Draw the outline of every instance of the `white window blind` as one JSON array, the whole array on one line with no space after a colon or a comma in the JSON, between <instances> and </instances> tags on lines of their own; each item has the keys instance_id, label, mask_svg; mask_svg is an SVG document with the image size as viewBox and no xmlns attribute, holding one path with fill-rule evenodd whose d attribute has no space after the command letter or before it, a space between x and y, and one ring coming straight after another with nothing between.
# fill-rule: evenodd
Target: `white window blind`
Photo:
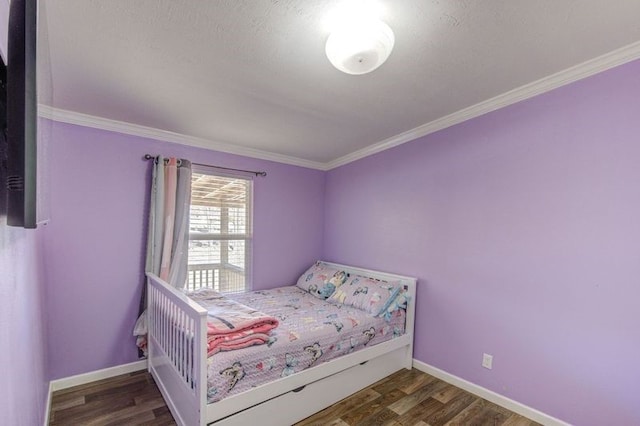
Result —
<instances>
[{"instance_id":1,"label":"white window blind","mask_svg":"<svg viewBox=\"0 0 640 426\"><path fill-rule=\"evenodd\" d=\"M225 293L241 292L251 288L250 276L252 237L252 180L244 177L215 174L213 170L203 167L194 167L192 175L190 222L190 233L187 288L191 290L207 287Z\"/></svg>"}]
</instances>

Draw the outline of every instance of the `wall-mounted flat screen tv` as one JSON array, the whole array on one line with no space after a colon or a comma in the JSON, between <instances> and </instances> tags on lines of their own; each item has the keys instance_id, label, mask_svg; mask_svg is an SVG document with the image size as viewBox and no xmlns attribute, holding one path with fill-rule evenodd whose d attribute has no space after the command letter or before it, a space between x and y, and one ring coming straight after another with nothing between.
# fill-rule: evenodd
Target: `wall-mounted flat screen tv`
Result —
<instances>
[{"instance_id":1,"label":"wall-mounted flat screen tv","mask_svg":"<svg viewBox=\"0 0 640 426\"><path fill-rule=\"evenodd\" d=\"M36 192L37 174L37 98L36 73L37 0L11 0L10 5L8 32L7 62L2 64L2 85L6 92L1 94L3 115L0 124L4 124L0 138L2 159L5 213L8 225L34 229L37 224Z\"/></svg>"}]
</instances>

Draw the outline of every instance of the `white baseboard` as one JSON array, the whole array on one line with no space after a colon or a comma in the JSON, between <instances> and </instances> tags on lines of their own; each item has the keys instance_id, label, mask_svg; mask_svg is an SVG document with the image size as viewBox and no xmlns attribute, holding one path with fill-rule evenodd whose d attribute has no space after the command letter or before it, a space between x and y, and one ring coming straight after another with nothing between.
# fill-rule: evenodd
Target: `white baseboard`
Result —
<instances>
[{"instance_id":1,"label":"white baseboard","mask_svg":"<svg viewBox=\"0 0 640 426\"><path fill-rule=\"evenodd\" d=\"M50 381L50 392L52 392L104 379L133 372L147 369L147 359L121 365L90 372Z\"/></svg>"},{"instance_id":2,"label":"white baseboard","mask_svg":"<svg viewBox=\"0 0 640 426\"><path fill-rule=\"evenodd\" d=\"M542 412L485 388L425 363L414 359L413 362L413 367L437 378L507 409L537 422L547 426L569 426L569 424Z\"/></svg>"}]
</instances>

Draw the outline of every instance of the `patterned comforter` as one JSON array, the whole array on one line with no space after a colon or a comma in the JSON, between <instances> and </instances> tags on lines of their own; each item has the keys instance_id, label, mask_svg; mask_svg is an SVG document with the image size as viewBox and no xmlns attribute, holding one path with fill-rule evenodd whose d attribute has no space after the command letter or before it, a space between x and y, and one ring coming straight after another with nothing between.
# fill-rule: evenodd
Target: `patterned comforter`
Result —
<instances>
[{"instance_id":1,"label":"patterned comforter","mask_svg":"<svg viewBox=\"0 0 640 426\"><path fill-rule=\"evenodd\" d=\"M315 297L295 286L289 286L273 289L226 296L232 299L278 319L280 325L272 331L268 343L237 350L217 353L208 358L208 403L214 402L257 386L295 373L315 365L404 334L405 310L397 310L388 321L382 318L377 318L362 310L342 305L334 305Z\"/></svg>"}]
</instances>

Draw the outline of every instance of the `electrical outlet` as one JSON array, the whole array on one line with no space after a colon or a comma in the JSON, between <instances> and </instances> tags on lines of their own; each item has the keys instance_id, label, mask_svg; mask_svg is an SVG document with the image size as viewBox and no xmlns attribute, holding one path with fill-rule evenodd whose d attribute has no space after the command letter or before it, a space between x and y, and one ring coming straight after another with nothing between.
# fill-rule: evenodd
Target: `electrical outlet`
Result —
<instances>
[{"instance_id":1,"label":"electrical outlet","mask_svg":"<svg viewBox=\"0 0 640 426\"><path fill-rule=\"evenodd\" d=\"M483 355L482 364L483 367L488 369L492 369L493 356L489 354L484 353Z\"/></svg>"}]
</instances>

